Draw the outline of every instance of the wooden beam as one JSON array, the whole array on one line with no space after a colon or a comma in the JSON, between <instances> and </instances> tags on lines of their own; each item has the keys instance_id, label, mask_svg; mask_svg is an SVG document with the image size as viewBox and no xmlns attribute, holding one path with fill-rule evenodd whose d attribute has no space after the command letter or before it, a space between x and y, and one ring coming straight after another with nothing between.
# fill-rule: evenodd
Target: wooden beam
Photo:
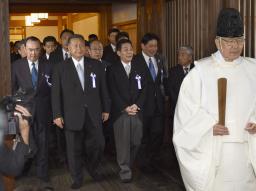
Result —
<instances>
[{"instance_id":1,"label":"wooden beam","mask_svg":"<svg viewBox=\"0 0 256 191\"><path fill-rule=\"evenodd\" d=\"M41 20L40 23L33 25L36 26L56 26L58 25L58 21L56 20ZM10 23L10 27L18 27L25 26L25 21L23 20L11 20Z\"/></svg>"},{"instance_id":2,"label":"wooden beam","mask_svg":"<svg viewBox=\"0 0 256 191\"><path fill-rule=\"evenodd\" d=\"M98 16L98 14L96 13L77 13L79 14L72 15L72 19L73 23L78 21L86 19L91 17Z\"/></svg>"},{"instance_id":3,"label":"wooden beam","mask_svg":"<svg viewBox=\"0 0 256 191\"><path fill-rule=\"evenodd\" d=\"M31 13L31 11L30 11L26 13L10 13L10 16L29 16ZM67 13L49 13L48 16L67 16Z\"/></svg>"},{"instance_id":4,"label":"wooden beam","mask_svg":"<svg viewBox=\"0 0 256 191\"><path fill-rule=\"evenodd\" d=\"M99 4L101 5L95 4L89 4L89 5L85 3L64 2L60 3L16 3L10 3L10 13L30 13L32 9L35 13L39 12L56 13L86 13L101 12L106 6L110 6L111 8L111 4Z\"/></svg>"}]
</instances>

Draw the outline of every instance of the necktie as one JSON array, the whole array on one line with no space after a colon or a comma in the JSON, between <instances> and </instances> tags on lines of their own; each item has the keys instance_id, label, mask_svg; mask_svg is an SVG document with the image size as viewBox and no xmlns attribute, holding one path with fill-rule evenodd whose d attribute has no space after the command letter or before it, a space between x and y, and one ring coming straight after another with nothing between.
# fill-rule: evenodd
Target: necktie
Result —
<instances>
[{"instance_id":1,"label":"necktie","mask_svg":"<svg viewBox=\"0 0 256 191\"><path fill-rule=\"evenodd\" d=\"M84 71L80 63L78 63L77 67L77 71L80 82L83 89L84 91Z\"/></svg>"},{"instance_id":2,"label":"necktie","mask_svg":"<svg viewBox=\"0 0 256 191\"><path fill-rule=\"evenodd\" d=\"M32 71L31 69L32 83L33 87L35 90L37 86L38 74L37 70L35 66L35 63L32 63Z\"/></svg>"},{"instance_id":3,"label":"necktie","mask_svg":"<svg viewBox=\"0 0 256 191\"><path fill-rule=\"evenodd\" d=\"M67 51L65 54L65 59L66 61L69 57Z\"/></svg>"},{"instance_id":4,"label":"necktie","mask_svg":"<svg viewBox=\"0 0 256 191\"><path fill-rule=\"evenodd\" d=\"M130 72L131 68L132 67L128 64L125 65L125 70L128 77L129 77Z\"/></svg>"},{"instance_id":5,"label":"necktie","mask_svg":"<svg viewBox=\"0 0 256 191\"><path fill-rule=\"evenodd\" d=\"M184 69L184 74L187 75L189 71L189 69L190 68L186 67Z\"/></svg>"},{"instance_id":6,"label":"necktie","mask_svg":"<svg viewBox=\"0 0 256 191\"><path fill-rule=\"evenodd\" d=\"M151 75L153 79L154 82L156 78L156 73L152 60L150 56L149 61L149 68Z\"/></svg>"}]
</instances>

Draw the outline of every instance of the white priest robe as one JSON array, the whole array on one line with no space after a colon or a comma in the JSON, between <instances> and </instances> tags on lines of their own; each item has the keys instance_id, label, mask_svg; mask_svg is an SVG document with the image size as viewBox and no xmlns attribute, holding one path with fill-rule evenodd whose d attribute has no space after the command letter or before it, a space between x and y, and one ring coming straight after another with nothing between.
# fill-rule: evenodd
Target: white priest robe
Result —
<instances>
[{"instance_id":1,"label":"white priest robe","mask_svg":"<svg viewBox=\"0 0 256 191\"><path fill-rule=\"evenodd\" d=\"M174 130L173 141L183 180L187 191L256 191L256 181L255 177L256 167L256 135L252 135L245 131L246 123L251 122L256 123L256 60L251 58L240 57L232 62L225 62L219 50L210 57L195 62L195 67L186 77L182 83L176 108L174 120ZM213 136L213 127L218 121L218 93L217 80L222 77L227 78L226 118L226 126L229 130L229 135L223 136ZM238 179L245 180L246 183L240 183ZM248 174L248 180L243 176ZM240 185L245 184L246 189ZM241 169L245 171L240 173Z\"/></svg>"}]
</instances>

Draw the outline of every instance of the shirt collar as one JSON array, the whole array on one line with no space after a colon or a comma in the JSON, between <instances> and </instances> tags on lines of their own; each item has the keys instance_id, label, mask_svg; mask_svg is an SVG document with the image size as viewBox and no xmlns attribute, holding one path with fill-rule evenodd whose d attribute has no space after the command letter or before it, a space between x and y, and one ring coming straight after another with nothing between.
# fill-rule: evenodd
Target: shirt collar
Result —
<instances>
[{"instance_id":1,"label":"shirt collar","mask_svg":"<svg viewBox=\"0 0 256 191\"><path fill-rule=\"evenodd\" d=\"M116 52L116 46L111 43L112 44L110 44L114 52Z\"/></svg>"},{"instance_id":2,"label":"shirt collar","mask_svg":"<svg viewBox=\"0 0 256 191\"><path fill-rule=\"evenodd\" d=\"M70 53L63 48L62 49L62 50L64 57L66 52L70 58Z\"/></svg>"},{"instance_id":3,"label":"shirt collar","mask_svg":"<svg viewBox=\"0 0 256 191\"><path fill-rule=\"evenodd\" d=\"M79 63L81 67L84 68L84 57L82 57L79 61L72 57L71 57L76 68L77 68L77 67Z\"/></svg>"},{"instance_id":4,"label":"shirt collar","mask_svg":"<svg viewBox=\"0 0 256 191\"><path fill-rule=\"evenodd\" d=\"M121 60L121 62L124 68L128 65L131 66L131 62L128 63L128 64L124 62Z\"/></svg>"},{"instance_id":5,"label":"shirt collar","mask_svg":"<svg viewBox=\"0 0 256 191\"><path fill-rule=\"evenodd\" d=\"M46 53L45 53L47 61L48 60L50 55Z\"/></svg>"},{"instance_id":6,"label":"shirt collar","mask_svg":"<svg viewBox=\"0 0 256 191\"><path fill-rule=\"evenodd\" d=\"M190 68L191 64L190 64L186 66L182 66L183 68L184 71L186 67L187 68L190 70Z\"/></svg>"},{"instance_id":7,"label":"shirt collar","mask_svg":"<svg viewBox=\"0 0 256 191\"><path fill-rule=\"evenodd\" d=\"M30 66L32 67L32 63L34 63L37 68L39 61L37 60L33 62L29 60L27 60Z\"/></svg>"},{"instance_id":8,"label":"shirt collar","mask_svg":"<svg viewBox=\"0 0 256 191\"><path fill-rule=\"evenodd\" d=\"M154 59L154 57L150 57L147 55L142 51L142 54L147 64L148 64L149 60L149 58L151 58L153 63Z\"/></svg>"}]
</instances>

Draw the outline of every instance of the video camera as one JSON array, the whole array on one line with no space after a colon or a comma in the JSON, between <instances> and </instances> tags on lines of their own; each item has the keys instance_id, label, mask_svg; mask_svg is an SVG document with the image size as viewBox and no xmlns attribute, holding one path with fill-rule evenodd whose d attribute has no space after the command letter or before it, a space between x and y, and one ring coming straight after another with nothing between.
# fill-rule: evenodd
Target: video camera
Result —
<instances>
[{"instance_id":1,"label":"video camera","mask_svg":"<svg viewBox=\"0 0 256 191\"><path fill-rule=\"evenodd\" d=\"M19 121L18 117L14 115L16 104L20 105L30 110L32 109L32 103L33 93L32 95L31 91L27 91L20 89L19 89L16 94L11 96L4 96L0 103L0 108L3 112L4 113L4 117L7 123L6 128L4 128L4 135L15 135L19 133Z\"/></svg>"}]
</instances>

